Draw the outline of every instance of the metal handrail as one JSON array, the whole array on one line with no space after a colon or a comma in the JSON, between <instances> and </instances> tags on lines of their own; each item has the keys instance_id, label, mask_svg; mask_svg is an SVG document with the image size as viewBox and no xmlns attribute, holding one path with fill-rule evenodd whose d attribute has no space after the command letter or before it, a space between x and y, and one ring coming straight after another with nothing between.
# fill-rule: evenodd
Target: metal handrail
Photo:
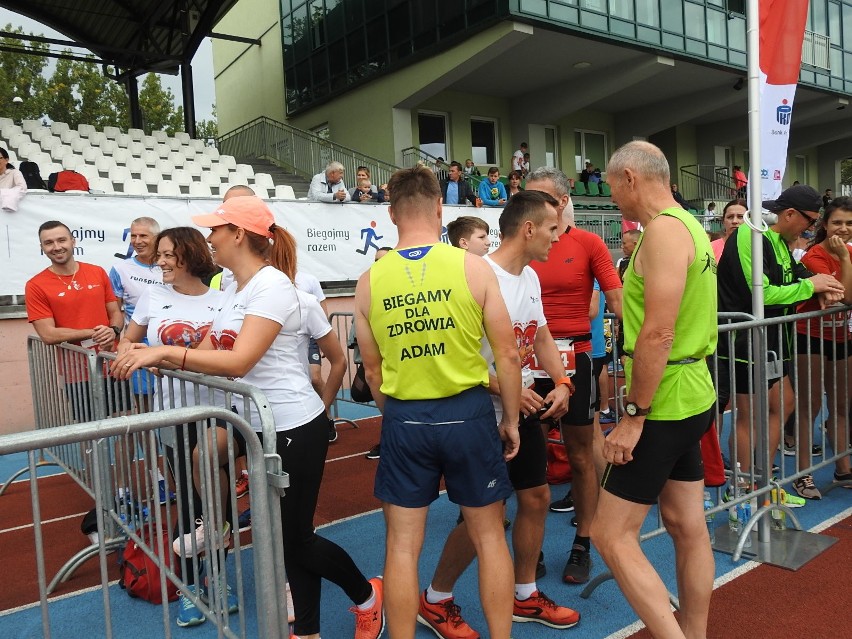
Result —
<instances>
[{"instance_id":1,"label":"metal handrail","mask_svg":"<svg viewBox=\"0 0 852 639\"><path fill-rule=\"evenodd\" d=\"M696 209L700 211L704 210L705 201L726 202L736 196L736 191L730 177L724 179L728 174L728 168L715 165L696 165L680 166L680 191L691 204L697 204Z\"/></svg>"},{"instance_id":2,"label":"metal handrail","mask_svg":"<svg viewBox=\"0 0 852 639\"><path fill-rule=\"evenodd\" d=\"M431 168L437 164L442 166L436 173L439 179L448 179L449 162L439 162L439 158L425 151L418 147L412 146L401 150L403 167L412 167L419 162ZM465 179L469 182L474 190L478 189L480 183L486 178L484 176L464 175Z\"/></svg>"},{"instance_id":3,"label":"metal handrail","mask_svg":"<svg viewBox=\"0 0 852 639\"><path fill-rule=\"evenodd\" d=\"M353 180L358 166L365 166L370 170L373 183L377 185L386 183L398 166L325 139L315 134L269 118L261 116L219 137L217 143L220 153L243 159L259 158L271 160L296 174L309 179L324 168L331 161L337 161L344 165L344 175Z\"/></svg>"}]
</instances>

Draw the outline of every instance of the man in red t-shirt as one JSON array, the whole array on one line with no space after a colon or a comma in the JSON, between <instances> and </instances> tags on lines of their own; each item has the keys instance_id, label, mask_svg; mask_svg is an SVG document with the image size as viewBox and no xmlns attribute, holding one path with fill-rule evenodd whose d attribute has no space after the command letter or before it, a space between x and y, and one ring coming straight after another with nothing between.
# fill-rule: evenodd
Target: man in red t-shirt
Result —
<instances>
[{"instance_id":1,"label":"man in red t-shirt","mask_svg":"<svg viewBox=\"0 0 852 639\"><path fill-rule=\"evenodd\" d=\"M577 531L563 574L565 583L583 583L588 580L591 564L589 535L596 508L599 488L598 466L603 471L602 434L594 426L595 405L598 393L597 378L600 371L594 372L591 354L591 325L589 316L594 280L598 280L610 311L621 317L622 285L607 247L599 236L574 226L573 210L569 208L570 200L568 179L561 170L543 166L530 173L526 182L526 189L547 192L559 202L559 242L552 248L548 262L531 262L540 279L544 312L552 334L563 354L573 348L575 394L570 398L568 411L561 419L562 435L573 473L572 495L576 511ZM551 389L549 379L541 378L536 381L536 392L544 397Z\"/></svg>"},{"instance_id":2,"label":"man in red t-shirt","mask_svg":"<svg viewBox=\"0 0 852 639\"><path fill-rule=\"evenodd\" d=\"M107 273L101 267L76 261L74 255L75 241L68 227L59 221L47 221L39 227L39 240L42 251L51 262L50 266L29 280L25 288L25 302L29 321L43 342L50 345L66 342L108 351L113 349L124 322L123 315L112 289ZM67 384L87 381L86 368L69 367L61 371ZM91 416L77 415L75 410L75 418L85 419Z\"/></svg>"}]
</instances>

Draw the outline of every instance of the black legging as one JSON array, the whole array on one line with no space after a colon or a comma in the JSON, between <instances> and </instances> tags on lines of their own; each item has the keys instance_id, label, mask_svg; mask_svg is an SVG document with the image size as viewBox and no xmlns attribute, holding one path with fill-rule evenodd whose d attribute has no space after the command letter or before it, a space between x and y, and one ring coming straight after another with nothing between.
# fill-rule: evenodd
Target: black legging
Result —
<instances>
[{"instance_id":1,"label":"black legging","mask_svg":"<svg viewBox=\"0 0 852 639\"><path fill-rule=\"evenodd\" d=\"M295 609L294 634L305 635L320 633L320 621L321 579L326 579L338 585L356 605L364 603L372 594L372 587L346 551L334 543L316 534L313 522L328 449L328 418L322 413L310 422L297 428L277 433L276 449L282 460L283 468L289 475L290 484L281 500L284 560Z\"/></svg>"},{"instance_id":2,"label":"black legging","mask_svg":"<svg viewBox=\"0 0 852 639\"><path fill-rule=\"evenodd\" d=\"M181 535L180 531L182 526L184 534L194 531L196 527L195 518L202 518L203 508L203 500L193 485L192 472L192 452L197 444L198 429L196 423L175 425L176 449L166 447L166 454L174 479L177 494L181 496L180 520L175 523L172 539L176 539ZM183 581L189 585L196 584L196 575L193 565L193 557L181 558L181 576ZM231 502L229 497L224 515L227 522L233 522ZM185 433L187 438L189 467L186 464L186 444L184 439ZM227 473L227 467L218 470ZM205 424L202 428L206 431L209 426ZM200 558L198 569L202 569ZM235 457L241 453L237 449ZM229 549L225 548L226 556ZM176 461L174 455L176 451Z\"/></svg>"}]
</instances>

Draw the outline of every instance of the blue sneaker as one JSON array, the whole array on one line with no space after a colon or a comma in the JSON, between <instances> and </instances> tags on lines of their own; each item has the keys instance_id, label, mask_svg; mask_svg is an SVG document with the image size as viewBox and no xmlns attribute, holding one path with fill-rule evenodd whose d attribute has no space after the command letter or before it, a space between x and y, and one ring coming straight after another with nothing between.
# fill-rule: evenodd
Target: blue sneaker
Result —
<instances>
[{"instance_id":1,"label":"blue sneaker","mask_svg":"<svg viewBox=\"0 0 852 639\"><path fill-rule=\"evenodd\" d=\"M249 508L239 514L238 521L239 530L241 531L250 527L251 527L251 509Z\"/></svg>"},{"instance_id":2,"label":"blue sneaker","mask_svg":"<svg viewBox=\"0 0 852 639\"><path fill-rule=\"evenodd\" d=\"M599 416L599 424L612 424L616 422L616 417L614 412L610 410L605 411L600 411Z\"/></svg>"},{"instance_id":3,"label":"blue sneaker","mask_svg":"<svg viewBox=\"0 0 852 639\"><path fill-rule=\"evenodd\" d=\"M178 616L176 622L178 626L185 627L199 625L205 622L206 619L203 614L193 601L182 592L178 603L179 609ZM196 585L188 585L185 590L192 594L198 594L203 599L206 595L203 587L199 588L200 592L196 593Z\"/></svg>"},{"instance_id":4,"label":"blue sneaker","mask_svg":"<svg viewBox=\"0 0 852 639\"><path fill-rule=\"evenodd\" d=\"M174 503L176 500L176 496L174 492L170 490L167 490L165 479L161 479L158 481L159 501L160 505L164 505L167 503Z\"/></svg>"},{"instance_id":5,"label":"blue sneaker","mask_svg":"<svg viewBox=\"0 0 852 639\"><path fill-rule=\"evenodd\" d=\"M226 609L229 615L235 613L239 610L239 604L237 596L233 593L231 587L228 585L224 574L220 574L216 588L216 594L219 602L226 601ZM210 593L205 590L201 594L202 599L206 604L210 605ZM208 587L209 590L209 582Z\"/></svg>"}]
</instances>

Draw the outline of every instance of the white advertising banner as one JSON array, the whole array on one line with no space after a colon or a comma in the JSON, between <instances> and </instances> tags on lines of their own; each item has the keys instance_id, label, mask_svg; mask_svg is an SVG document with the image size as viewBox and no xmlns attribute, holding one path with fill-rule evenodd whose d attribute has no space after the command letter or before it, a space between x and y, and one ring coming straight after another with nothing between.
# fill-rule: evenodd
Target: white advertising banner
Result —
<instances>
[{"instance_id":1,"label":"white advertising banner","mask_svg":"<svg viewBox=\"0 0 852 639\"><path fill-rule=\"evenodd\" d=\"M808 0L760 0L760 24L759 28L760 46L760 93L761 167L760 172L762 200L774 199L782 192L782 182L786 166L789 133L793 115L793 104L801 63L803 41L808 9Z\"/></svg>"},{"instance_id":2,"label":"white advertising banner","mask_svg":"<svg viewBox=\"0 0 852 639\"><path fill-rule=\"evenodd\" d=\"M111 265L133 253L129 241L129 225L133 219L144 216L153 217L164 228L191 224L190 216L214 211L219 203L218 199L198 199L29 193L23 198L17 212L0 211L0 295L22 295L27 280L48 266L50 262L41 252L38 240L38 227L47 220L59 220L68 226L76 240L76 259L99 265L108 271ZM275 215L277 224L286 228L295 236L299 250L299 268L325 282L356 280L373 262L376 249L395 246L397 239L396 229L388 214L388 206L355 203L338 204L285 200L267 201ZM502 208L444 206L444 224L463 215L475 215L485 220L491 228L492 247L498 244L498 221ZM448 242L445 231L443 241Z\"/></svg>"}]
</instances>

